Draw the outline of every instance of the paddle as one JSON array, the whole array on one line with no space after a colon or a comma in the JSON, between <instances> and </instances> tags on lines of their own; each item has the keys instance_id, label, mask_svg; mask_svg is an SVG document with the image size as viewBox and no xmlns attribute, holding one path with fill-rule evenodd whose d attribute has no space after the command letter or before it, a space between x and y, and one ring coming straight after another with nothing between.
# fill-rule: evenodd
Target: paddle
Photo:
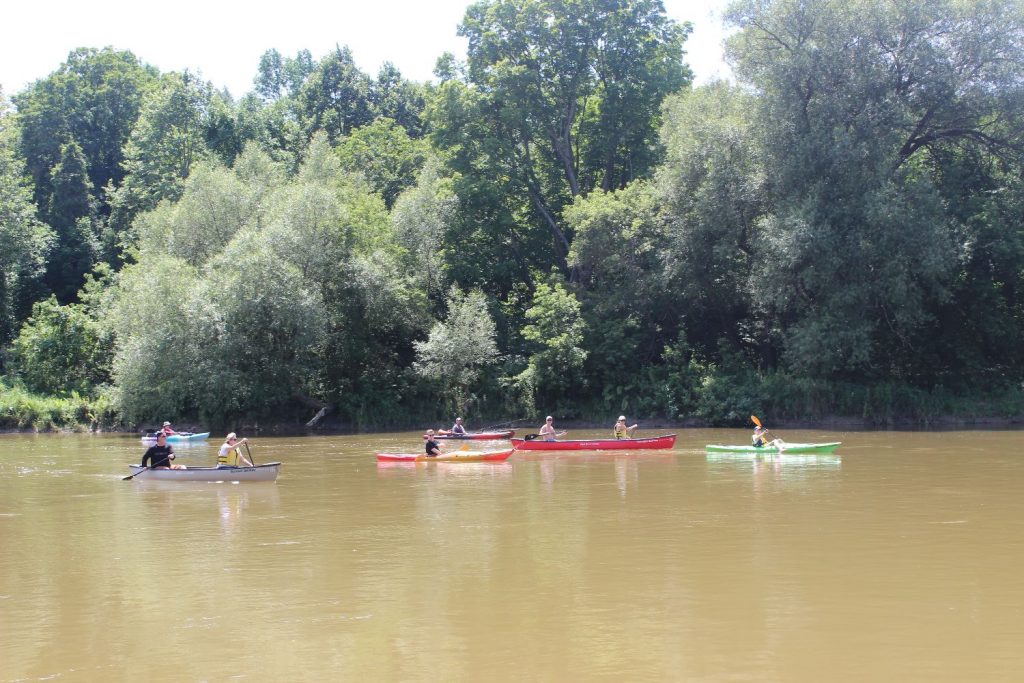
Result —
<instances>
[{"instance_id":1,"label":"paddle","mask_svg":"<svg viewBox=\"0 0 1024 683\"><path fill-rule=\"evenodd\" d=\"M773 441L772 445L776 447L781 453L784 447L778 444L782 443L782 440L774 435L774 434L765 428L763 426L760 420L754 415L750 415L751 419L757 427L761 428Z\"/></svg>"},{"instance_id":2,"label":"paddle","mask_svg":"<svg viewBox=\"0 0 1024 683\"><path fill-rule=\"evenodd\" d=\"M248 441L244 442L244 443L249 459L250 462L255 468L256 464L252 456L251 457L251 452L248 445Z\"/></svg>"},{"instance_id":3,"label":"paddle","mask_svg":"<svg viewBox=\"0 0 1024 683\"><path fill-rule=\"evenodd\" d=\"M130 480L136 476L144 471L151 470L157 467L162 464L169 462L169 457L165 457L162 461L151 465L138 472L132 474L128 476L122 478L122 480Z\"/></svg>"},{"instance_id":4,"label":"paddle","mask_svg":"<svg viewBox=\"0 0 1024 683\"><path fill-rule=\"evenodd\" d=\"M537 439L543 436L540 434L528 434L523 437L525 441L529 441ZM560 437L566 435L567 431L556 432L555 437Z\"/></svg>"}]
</instances>

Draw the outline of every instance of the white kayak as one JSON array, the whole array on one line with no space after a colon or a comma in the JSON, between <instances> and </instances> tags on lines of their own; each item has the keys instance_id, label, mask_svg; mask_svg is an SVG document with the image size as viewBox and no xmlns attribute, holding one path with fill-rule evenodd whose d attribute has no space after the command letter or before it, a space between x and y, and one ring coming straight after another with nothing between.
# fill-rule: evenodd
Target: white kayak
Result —
<instances>
[{"instance_id":1,"label":"white kayak","mask_svg":"<svg viewBox=\"0 0 1024 683\"><path fill-rule=\"evenodd\" d=\"M202 482L239 481L275 481L282 462L273 462L251 467L189 467L185 469L150 469L137 465L129 465L133 479L139 479L173 481L198 481Z\"/></svg>"}]
</instances>

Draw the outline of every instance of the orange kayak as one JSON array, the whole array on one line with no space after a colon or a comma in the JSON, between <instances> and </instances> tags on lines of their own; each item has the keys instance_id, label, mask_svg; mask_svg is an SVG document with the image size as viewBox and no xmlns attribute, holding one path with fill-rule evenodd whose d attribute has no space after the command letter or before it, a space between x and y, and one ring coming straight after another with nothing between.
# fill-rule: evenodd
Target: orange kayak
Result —
<instances>
[{"instance_id":1,"label":"orange kayak","mask_svg":"<svg viewBox=\"0 0 1024 683\"><path fill-rule=\"evenodd\" d=\"M428 456L424 453L411 454L407 453L377 453L376 457L379 462L493 462L507 460L513 453L514 449L500 451L485 452L473 451L455 451L437 456Z\"/></svg>"}]
</instances>

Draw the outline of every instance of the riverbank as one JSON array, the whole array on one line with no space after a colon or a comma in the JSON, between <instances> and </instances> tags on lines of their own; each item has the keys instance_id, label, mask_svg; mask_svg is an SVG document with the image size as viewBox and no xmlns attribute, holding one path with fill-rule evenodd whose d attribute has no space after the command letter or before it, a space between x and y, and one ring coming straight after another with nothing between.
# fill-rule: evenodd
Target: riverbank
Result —
<instances>
[{"instance_id":1,"label":"riverbank","mask_svg":"<svg viewBox=\"0 0 1024 683\"><path fill-rule=\"evenodd\" d=\"M756 414L766 425L778 429L887 430L959 429L1011 429L1024 425L1024 393L1019 387L973 396L956 395L943 391L928 392L896 386L817 385L789 386L787 392L769 391L775 382L768 378L758 386L755 382L742 385L744 392L722 392L722 385L704 390L687 409L689 415L675 419L624 412L630 423L638 423L643 429L674 430L715 427L751 428L750 414ZM70 396L64 397L42 396L0 383L0 432L89 432L134 434L159 427L159 420L137 425L124 423L109 392L101 392L98 397ZM452 419L393 421L367 426L335 417L320 421L313 429L303 420L294 418L266 420L243 418L224 425L210 425L201 420L169 415L177 431L210 431L217 437L230 431L252 435L287 436L307 434L350 434L447 428ZM572 416L553 411L558 429L610 429L619 411L597 412L594 408L578 410ZM502 420L502 416L476 418L471 415L466 417L469 430L515 429L521 434L535 432L543 422L543 415Z\"/></svg>"}]
</instances>

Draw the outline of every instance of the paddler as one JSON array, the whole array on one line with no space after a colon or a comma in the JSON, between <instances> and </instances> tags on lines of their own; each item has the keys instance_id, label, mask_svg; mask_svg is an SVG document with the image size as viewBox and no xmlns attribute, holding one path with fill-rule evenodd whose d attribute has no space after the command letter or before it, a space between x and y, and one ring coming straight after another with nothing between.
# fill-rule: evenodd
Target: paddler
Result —
<instances>
[{"instance_id":1,"label":"paddler","mask_svg":"<svg viewBox=\"0 0 1024 683\"><path fill-rule=\"evenodd\" d=\"M221 446L218 453L218 468L231 467L238 467L240 461L244 463L246 467L251 467L254 465L239 451L241 444L247 444L247 437L239 440L235 432L231 432L226 436L226 440Z\"/></svg>"},{"instance_id":2,"label":"paddler","mask_svg":"<svg viewBox=\"0 0 1024 683\"><path fill-rule=\"evenodd\" d=\"M637 428L637 424L626 427L626 416L620 415L613 428L613 433L616 439L631 439L633 431Z\"/></svg>"},{"instance_id":3,"label":"paddler","mask_svg":"<svg viewBox=\"0 0 1024 683\"><path fill-rule=\"evenodd\" d=\"M441 451L440 446L434 437L435 433L433 429L428 429L426 433L425 453L427 457L436 457L441 455Z\"/></svg>"}]
</instances>

